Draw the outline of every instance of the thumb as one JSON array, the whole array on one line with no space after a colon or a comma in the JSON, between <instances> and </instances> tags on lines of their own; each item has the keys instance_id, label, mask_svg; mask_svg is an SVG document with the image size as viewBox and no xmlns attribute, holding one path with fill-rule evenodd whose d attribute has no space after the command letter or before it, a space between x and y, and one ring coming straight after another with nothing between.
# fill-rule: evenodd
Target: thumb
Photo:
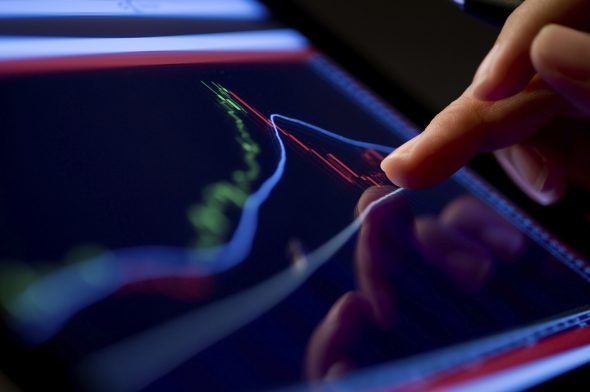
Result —
<instances>
[{"instance_id":1,"label":"thumb","mask_svg":"<svg viewBox=\"0 0 590 392\"><path fill-rule=\"evenodd\" d=\"M590 34L585 33L561 26L552 24L544 27L534 40L531 49L531 58L534 66L540 77L558 93L568 100L583 113L590 115Z\"/></svg>"}]
</instances>

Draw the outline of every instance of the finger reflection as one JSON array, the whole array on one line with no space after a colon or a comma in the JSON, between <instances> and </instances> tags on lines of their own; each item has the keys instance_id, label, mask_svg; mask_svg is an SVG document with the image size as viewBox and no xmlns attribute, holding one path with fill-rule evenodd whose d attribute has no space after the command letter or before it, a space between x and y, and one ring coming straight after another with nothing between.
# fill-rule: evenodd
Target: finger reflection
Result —
<instances>
[{"instance_id":1,"label":"finger reflection","mask_svg":"<svg viewBox=\"0 0 590 392\"><path fill-rule=\"evenodd\" d=\"M349 292L340 298L332 307L326 316L312 334L306 357L306 375L309 380L319 380L329 376L334 377L344 374L355 367L353 362L349 355L361 335L367 331L367 327L373 322L369 303L361 293L355 292Z\"/></svg>"},{"instance_id":2,"label":"finger reflection","mask_svg":"<svg viewBox=\"0 0 590 392\"><path fill-rule=\"evenodd\" d=\"M391 329L394 325L396 316L395 289L392 280L400 263L413 257L407 253L413 251L411 230L413 219L411 209L406 199L400 194L374 207L364 222L359 233L355 259L357 280L360 291L364 293L371 304L375 319L382 329ZM380 187L367 190L360 199L357 208L361 213L372 202L393 191L393 187Z\"/></svg>"},{"instance_id":3,"label":"finger reflection","mask_svg":"<svg viewBox=\"0 0 590 392\"><path fill-rule=\"evenodd\" d=\"M526 247L526 237L489 207L471 195L463 194L451 200L439 211L417 214L410 198L401 193L374 206L364 221L358 235L355 260L355 272L357 280L357 290L346 293L335 303L313 333L308 347L305 370L308 380L334 379L370 363L370 355L376 358L381 354L369 353L371 344L386 347L390 350L403 349L407 333L403 331L420 307L422 311L435 315L437 310L428 310L428 304L418 304L415 291L434 291L433 281L458 295L472 295L485 291L487 285L493 278L496 265L508 265L523 254ZM360 215L371 203L396 189L391 187L374 187L365 191L357 204L355 213ZM414 325L414 333L425 333L432 325Z\"/></svg>"}]
</instances>

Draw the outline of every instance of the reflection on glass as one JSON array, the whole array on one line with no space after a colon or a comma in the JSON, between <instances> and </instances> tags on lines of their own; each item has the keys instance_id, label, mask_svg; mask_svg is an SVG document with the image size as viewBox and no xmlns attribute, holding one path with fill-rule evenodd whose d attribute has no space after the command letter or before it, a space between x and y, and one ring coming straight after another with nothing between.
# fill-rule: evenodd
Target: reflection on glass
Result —
<instances>
[{"instance_id":1,"label":"reflection on glass","mask_svg":"<svg viewBox=\"0 0 590 392\"><path fill-rule=\"evenodd\" d=\"M237 53L223 63L158 65L23 76L0 79L3 127L0 164L10 170L0 171L0 269L3 279L0 292L4 331L53 357L82 385L104 390L168 390L177 385L193 390L261 390L346 374L352 370L399 359L523 326L586 304L590 286L562 262L511 224L522 218L516 214L510 223L495 212L500 207L499 200L466 192L479 183L466 174L433 189L415 192L388 187L378 162L409 133L409 125L356 85L321 56L295 46L291 57L280 51ZM151 65L151 55L137 57Z\"/></svg>"},{"instance_id":2,"label":"reflection on glass","mask_svg":"<svg viewBox=\"0 0 590 392\"><path fill-rule=\"evenodd\" d=\"M546 306L553 306L560 298L552 296L560 290L562 299L570 297L571 286L555 287L568 274L565 269L556 268L552 257L540 253L537 245L488 205L471 194L459 192L435 209L421 202L442 194L442 189L416 192L404 192L383 200L371 210L361 226L357 240L355 258L356 288L339 297L313 331L308 343L305 364L305 374L309 381L334 380L362 367L419 352L426 348L436 348L489 331L494 327L507 328L536 314L540 316L547 311ZM392 190L388 187L371 187L364 192L356 207L357 215Z\"/></svg>"}]
</instances>

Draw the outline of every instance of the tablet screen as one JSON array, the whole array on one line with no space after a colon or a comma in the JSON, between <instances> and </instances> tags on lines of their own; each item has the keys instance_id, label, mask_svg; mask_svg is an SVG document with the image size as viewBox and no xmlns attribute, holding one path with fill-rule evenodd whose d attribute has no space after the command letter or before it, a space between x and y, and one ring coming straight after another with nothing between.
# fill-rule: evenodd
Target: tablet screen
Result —
<instances>
[{"instance_id":1,"label":"tablet screen","mask_svg":"<svg viewBox=\"0 0 590 392\"><path fill-rule=\"evenodd\" d=\"M15 341L18 354L48 367L32 370L41 374L54 368L68 385L95 390L253 390L312 385L323 380L349 380L351 388L366 374L387 366L386 379L371 377L376 387L402 385L418 375L429 374L524 345L578 325L590 292L586 265L466 169L432 190L408 191L389 183L378 166L382 158L417 131L402 115L379 100L293 30L281 28L185 37L151 37L146 40L22 38L20 47L31 51L4 60L0 85L2 129L0 187L0 297L5 333ZM35 46L57 52L37 56ZM429 360L411 361L432 352Z\"/></svg>"}]
</instances>

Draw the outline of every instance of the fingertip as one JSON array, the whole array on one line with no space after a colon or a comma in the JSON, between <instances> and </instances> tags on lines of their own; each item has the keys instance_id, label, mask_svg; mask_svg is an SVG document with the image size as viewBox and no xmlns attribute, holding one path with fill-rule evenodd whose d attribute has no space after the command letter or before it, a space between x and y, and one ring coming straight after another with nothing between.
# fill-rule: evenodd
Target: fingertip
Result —
<instances>
[{"instance_id":1,"label":"fingertip","mask_svg":"<svg viewBox=\"0 0 590 392\"><path fill-rule=\"evenodd\" d=\"M383 166L389 178L397 184L406 188L415 189L425 188L435 185L451 175L463 166L478 152L485 146L487 128L481 113L482 103L474 99L469 91L451 104L434 118L424 131L412 141L411 147L404 150L398 155L394 155L384 162Z\"/></svg>"},{"instance_id":2,"label":"fingertip","mask_svg":"<svg viewBox=\"0 0 590 392\"><path fill-rule=\"evenodd\" d=\"M473 139L476 132L463 132L464 123L463 118L465 114L462 109L451 107L440 113L422 133L392 153L382 162L381 167L389 180L397 186L409 189L421 189L433 186L451 175L468 161L477 151L476 143Z\"/></svg>"},{"instance_id":3,"label":"fingertip","mask_svg":"<svg viewBox=\"0 0 590 392\"><path fill-rule=\"evenodd\" d=\"M428 180L414 162L415 158L409 153L401 153L397 154L393 153L393 154L384 159L380 166L389 180L398 187L410 189L417 189L426 187L429 185Z\"/></svg>"},{"instance_id":4,"label":"fingertip","mask_svg":"<svg viewBox=\"0 0 590 392\"><path fill-rule=\"evenodd\" d=\"M432 160L421 157L405 156L393 156L382 163L383 169L388 179L395 185L402 188L411 189L422 189L434 186L453 174L458 168L447 169L446 167L448 162L442 162L438 166Z\"/></svg>"},{"instance_id":5,"label":"fingertip","mask_svg":"<svg viewBox=\"0 0 590 392\"><path fill-rule=\"evenodd\" d=\"M385 158L381 163L381 169L385 174L388 179L396 186L404 188L407 188L408 186L406 179L406 172L408 171L403 168L407 165L406 164L403 156L394 152Z\"/></svg>"},{"instance_id":6,"label":"fingertip","mask_svg":"<svg viewBox=\"0 0 590 392\"><path fill-rule=\"evenodd\" d=\"M407 181L416 175L412 175L413 151L415 147L419 142L420 135L418 135L397 148L382 161L380 166L385 173L388 179L396 186L406 188L412 188L411 181Z\"/></svg>"}]
</instances>

